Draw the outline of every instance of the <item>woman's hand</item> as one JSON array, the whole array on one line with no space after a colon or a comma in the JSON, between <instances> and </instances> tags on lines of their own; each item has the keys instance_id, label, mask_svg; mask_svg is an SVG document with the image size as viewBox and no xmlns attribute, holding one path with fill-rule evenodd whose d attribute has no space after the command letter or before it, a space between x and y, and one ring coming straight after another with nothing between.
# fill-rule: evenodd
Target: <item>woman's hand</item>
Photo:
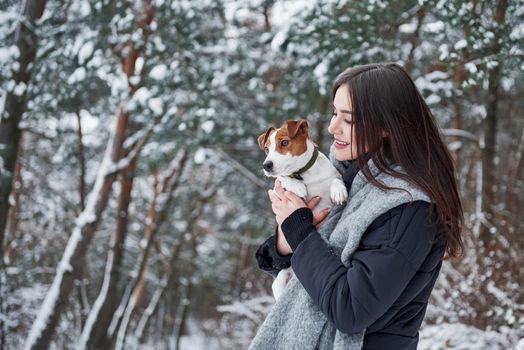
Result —
<instances>
[{"instance_id":1,"label":"woman's hand","mask_svg":"<svg viewBox=\"0 0 524 350\"><path fill-rule=\"evenodd\" d=\"M283 189L279 180L276 180L274 189L268 191L268 193L272 203L272 209L276 217L276 220L278 224L277 237L277 250L279 254L284 255L290 254L292 250L285 238L280 225L292 212L299 208L306 207L312 210L320 203L320 197L315 197L309 200L307 204L300 198L293 193ZM326 208L316 215L314 215L313 224L317 229L327 217L330 209Z\"/></svg>"},{"instance_id":2,"label":"woman's hand","mask_svg":"<svg viewBox=\"0 0 524 350\"><path fill-rule=\"evenodd\" d=\"M284 190L278 178L275 182L275 186L273 190L268 191L269 196L272 203L272 209L276 217L277 224L280 226L283 221L292 213L299 208L307 207L312 210L320 203L320 197L314 197L307 202L307 204L299 197L292 192ZM314 216L313 224L317 229L327 217L330 209L326 208Z\"/></svg>"},{"instance_id":3,"label":"woman's hand","mask_svg":"<svg viewBox=\"0 0 524 350\"><path fill-rule=\"evenodd\" d=\"M268 194L272 204L272 209L276 217L277 224L280 226L285 219L292 213L296 210L300 208L307 207L306 203L299 197L292 192L284 190L282 186L280 181L277 179L275 182L275 186L273 190L268 190Z\"/></svg>"}]
</instances>

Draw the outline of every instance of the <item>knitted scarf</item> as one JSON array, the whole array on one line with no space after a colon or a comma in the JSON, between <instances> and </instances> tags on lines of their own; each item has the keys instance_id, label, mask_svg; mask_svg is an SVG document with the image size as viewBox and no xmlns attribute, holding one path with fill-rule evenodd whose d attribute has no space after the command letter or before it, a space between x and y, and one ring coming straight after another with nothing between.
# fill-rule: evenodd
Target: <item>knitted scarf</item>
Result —
<instances>
[{"instance_id":1,"label":"knitted scarf","mask_svg":"<svg viewBox=\"0 0 524 350\"><path fill-rule=\"evenodd\" d=\"M338 331L320 310L294 275L287 285L282 295L274 305L252 341L248 350L295 350L361 350L365 331L357 334L346 334ZM333 207L326 221L320 227L318 232L347 268L353 255L359 244L361 237L367 228L377 217L395 207L411 201L420 200L430 202L429 197L424 192L405 181L379 171L370 158L366 164L375 178L389 187L403 189L384 191L367 181L361 171L357 173L349 192L349 200L345 205ZM341 173L345 170L343 165L335 159L331 148L330 160ZM399 171L403 171L398 165L393 168Z\"/></svg>"}]
</instances>

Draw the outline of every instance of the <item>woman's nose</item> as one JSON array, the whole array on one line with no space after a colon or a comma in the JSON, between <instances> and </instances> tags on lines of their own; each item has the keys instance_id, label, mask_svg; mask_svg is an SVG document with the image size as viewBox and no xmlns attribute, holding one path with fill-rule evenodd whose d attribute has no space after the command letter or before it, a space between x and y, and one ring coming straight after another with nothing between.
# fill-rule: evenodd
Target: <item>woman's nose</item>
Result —
<instances>
[{"instance_id":1,"label":"woman's nose","mask_svg":"<svg viewBox=\"0 0 524 350\"><path fill-rule=\"evenodd\" d=\"M328 127L328 132L333 135L337 133L338 129L339 129L337 121L337 120L336 116L335 118L332 118Z\"/></svg>"}]
</instances>

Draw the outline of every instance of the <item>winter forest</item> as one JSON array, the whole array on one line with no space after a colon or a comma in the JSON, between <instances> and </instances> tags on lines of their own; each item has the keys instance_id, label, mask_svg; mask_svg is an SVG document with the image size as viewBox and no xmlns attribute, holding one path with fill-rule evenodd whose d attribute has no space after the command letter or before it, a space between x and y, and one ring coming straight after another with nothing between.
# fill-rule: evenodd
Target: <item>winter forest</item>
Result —
<instances>
[{"instance_id":1,"label":"winter forest","mask_svg":"<svg viewBox=\"0 0 524 350\"><path fill-rule=\"evenodd\" d=\"M308 119L312 138L326 154L332 141L327 132L331 109L331 83L346 67L375 62L397 62L409 72L435 116L455 162L465 216L466 254L460 259L444 261L420 333L419 349L524 349L524 94L524 3L520 0L365 0L4 0L0 1L0 313L0 349L246 349L274 302L271 292L272 277L258 269L254 254L258 246L274 232L275 220L267 194L274 182L262 173L263 154L255 139L271 125L278 126L287 119Z\"/></svg>"}]
</instances>

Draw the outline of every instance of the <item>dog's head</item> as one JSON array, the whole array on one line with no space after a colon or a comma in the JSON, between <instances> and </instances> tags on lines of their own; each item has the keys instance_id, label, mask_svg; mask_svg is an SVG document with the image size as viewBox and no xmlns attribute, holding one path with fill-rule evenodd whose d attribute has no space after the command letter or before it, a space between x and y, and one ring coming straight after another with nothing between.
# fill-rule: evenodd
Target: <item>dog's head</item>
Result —
<instances>
[{"instance_id":1,"label":"dog's head","mask_svg":"<svg viewBox=\"0 0 524 350\"><path fill-rule=\"evenodd\" d=\"M310 160L307 156L308 146L308 124L306 120L288 120L283 126L278 129L271 127L257 138L260 147L267 155L263 165L264 172L266 176L275 176L289 175L303 167Z\"/></svg>"}]
</instances>

